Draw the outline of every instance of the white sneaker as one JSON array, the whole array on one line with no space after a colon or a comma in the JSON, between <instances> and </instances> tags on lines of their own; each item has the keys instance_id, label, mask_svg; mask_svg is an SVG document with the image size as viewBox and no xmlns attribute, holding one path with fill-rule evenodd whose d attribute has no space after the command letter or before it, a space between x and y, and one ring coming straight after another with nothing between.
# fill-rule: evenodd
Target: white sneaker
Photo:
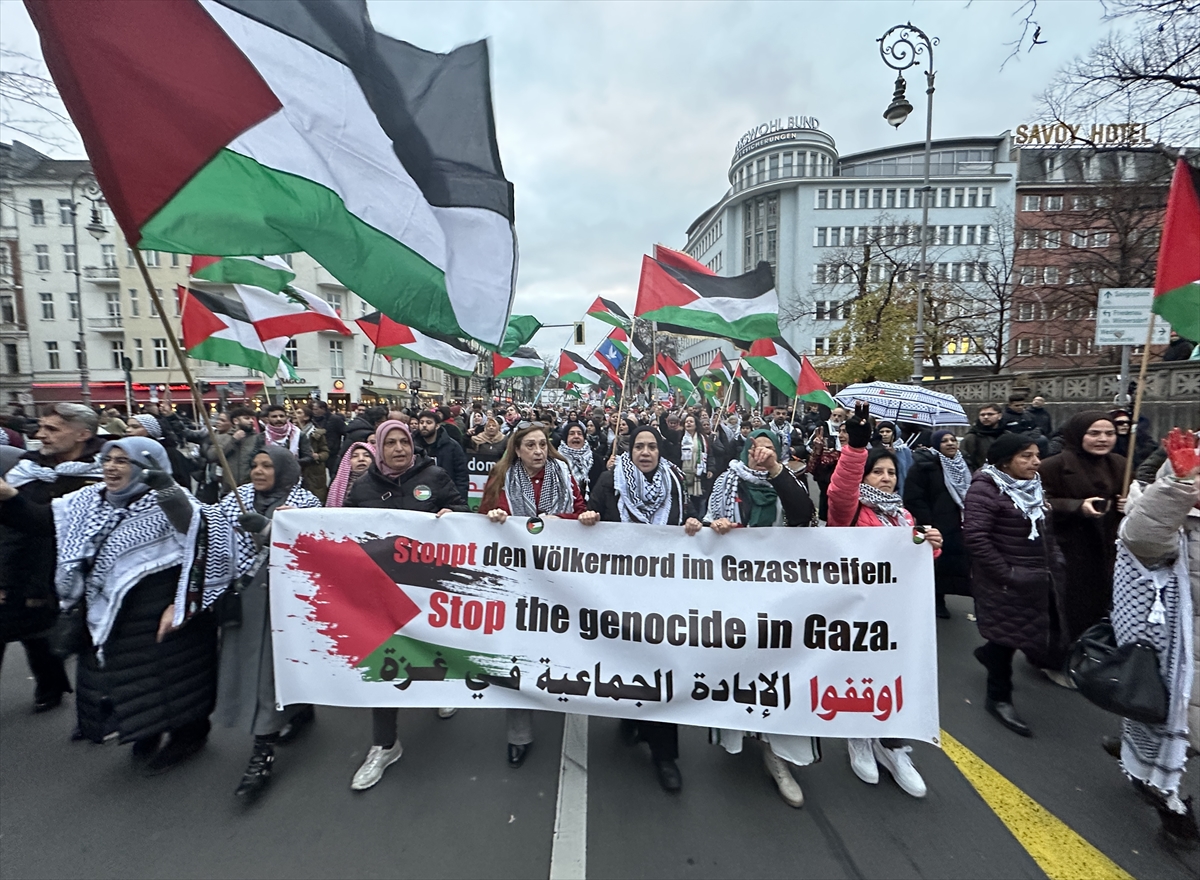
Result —
<instances>
[{"instance_id":1,"label":"white sneaker","mask_svg":"<svg viewBox=\"0 0 1200 880\"><path fill-rule=\"evenodd\" d=\"M926 784L909 757L911 746L904 746L896 748L886 748L877 740L873 740L875 757L891 774L898 785L907 793L916 798L924 797L927 791Z\"/></svg>"},{"instance_id":2,"label":"white sneaker","mask_svg":"<svg viewBox=\"0 0 1200 880\"><path fill-rule=\"evenodd\" d=\"M801 789L792 775L785 761L771 751L769 744L764 743L763 755L765 768L776 784L783 800L789 805L795 808L803 807L804 797Z\"/></svg>"},{"instance_id":3,"label":"white sneaker","mask_svg":"<svg viewBox=\"0 0 1200 880\"><path fill-rule=\"evenodd\" d=\"M851 766L856 776L868 784L877 784L879 780L878 766L872 748L872 740L866 739L848 739L847 742Z\"/></svg>"},{"instance_id":4,"label":"white sneaker","mask_svg":"<svg viewBox=\"0 0 1200 880\"><path fill-rule=\"evenodd\" d=\"M352 790L359 791L367 790L379 782L386 768L397 761L402 756L402 746L398 738L392 747L386 748L377 745L370 748L363 763L353 777L351 785Z\"/></svg>"},{"instance_id":5,"label":"white sneaker","mask_svg":"<svg viewBox=\"0 0 1200 880\"><path fill-rule=\"evenodd\" d=\"M451 718L457 713L458 709L456 708L440 708L436 710L438 718L443 720Z\"/></svg>"},{"instance_id":6,"label":"white sneaker","mask_svg":"<svg viewBox=\"0 0 1200 880\"><path fill-rule=\"evenodd\" d=\"M1041 668L1040 671L1049 681L1060 687L1071 690L1077 690L1076 686L1069 676L1060 670Z\"/></svg>"}]
</instances>

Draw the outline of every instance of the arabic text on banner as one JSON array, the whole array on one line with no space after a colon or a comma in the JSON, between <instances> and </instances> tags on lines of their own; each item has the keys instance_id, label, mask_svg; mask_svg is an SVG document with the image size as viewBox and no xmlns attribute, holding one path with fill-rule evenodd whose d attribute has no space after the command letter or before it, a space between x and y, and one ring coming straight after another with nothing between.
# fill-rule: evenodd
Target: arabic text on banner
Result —
<instances>
[{"instance_id":1,"label":"arabic text on banner","mask_svg":"<svg viewBox=\"0 0 1200 880\"><path fill-rule=\"evenodd\" d=\"M277 695L280 702L352 706L528 708L767 732L835 737L901 737L939 742L932 550L913 543L909 529L740 529L720 537L707 528L691 538L680 528L519 518L498 525L477 514L429 515L396 510L280 510L274 520L271 556L271 601Z\"/></svg>"}]
</instances>

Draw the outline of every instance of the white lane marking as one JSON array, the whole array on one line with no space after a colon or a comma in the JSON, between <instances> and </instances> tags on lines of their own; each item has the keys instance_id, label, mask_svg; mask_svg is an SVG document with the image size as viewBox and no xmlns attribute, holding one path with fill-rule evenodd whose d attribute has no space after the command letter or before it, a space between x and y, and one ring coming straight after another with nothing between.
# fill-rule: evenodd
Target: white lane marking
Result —
<instances>
[{"instance_id":1,"label":"white lane marking","mask_svg":"<svg viewBox=\"0 0 1200 880\"><path fill-rule=\"evenodd\" d=\"M549 875L550 880L586 880L587 822L587 784L588 716L567 713L565 717L553 841Z\"/></svg>"}]
</instances>

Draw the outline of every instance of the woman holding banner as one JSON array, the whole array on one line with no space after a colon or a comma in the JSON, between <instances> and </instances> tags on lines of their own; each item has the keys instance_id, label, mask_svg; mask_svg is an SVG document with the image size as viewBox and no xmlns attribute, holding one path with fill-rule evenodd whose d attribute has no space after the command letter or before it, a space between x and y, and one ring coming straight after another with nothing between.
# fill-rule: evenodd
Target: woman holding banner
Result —
<instances>
[{"instance_id":1,"label":"woman holding banner","mask_svg":"<svg viewBox=\"0 0 1200 880\"><path fill-rule=\"evenodd\" d=\"M917 528L913 515L904 509L902 497L897 492L899 466L894 452L883 446L867 451L872 434L868 404L856 404L854 416L845 422L847 445L842 448L828 488L828 526L898 527L911 529L914 537L930 544L936 558L940 553L943 540L941 533L934 527ZM911 747L896 739L852 739L847 740L852 770L859 778L869 784L877 784L879 777L878 765L882 763L903 790L914 797L924 797L927 790L924 781L909 757Z\"/></svg>"},{"instance_id":2,"label":"woman holding banner","mask_svg":"<svg viewBox=\"0 0 1200 880\"><path fill-rule=\"evenodd\" d=\"M732 460L728 469L717 478L708 503L707 518L716 534L723 535L738 527L807 526L812 525L815 509L807 490L794 472L781 464L781 440L776 432L763 428L752 432L739 459ZM803 793L787 765L788 761L801 767L820 761L820 741L814 737L755 733L764 743L763 756L766 769L776 784L782 799L792 807L799 808L804 804ZM745 732L738 730L710 729L710 740L734 754L740 753Z\"/></svg>"},{"instance_id":3,"label":"woman holding banner","mask_svg":"<svg viewBox=\"0 0 1200 880\"><path fill-rule=\"evenodd\" d=\"M662 438L654 427L634 425L629 431L630 451L617 455L613 468L605 471L596 482L589 499L587 511L578 517L583 525L593 525L599 521L667 525L683 525L687 534L694 535L703 527L698 519L685 516L689 500L681 477L661 455ZM678 725L662 722L621 720L621 731L627 743L647 742L660 784L668 793L681 790L682 780L678 765Z\"/></svg>"},{"instance_id":4,"label":"woman holding banner","mask_svg":"<svg viewBox=\"0 0 1200 880\"><path fill-rule=\"evenodd\" d=\"M566 519L576 519L588 509L567 460L550 443L547 428L539 422L524 425L510 433L507 449L492 470L485 486L479 511L495 523L503 523L509 515L532 517L551 516ZM510 766L516 768L522 765L533 742L533 712L528 709L507 709L507 758Z\"/></svg>"}]
</instances>

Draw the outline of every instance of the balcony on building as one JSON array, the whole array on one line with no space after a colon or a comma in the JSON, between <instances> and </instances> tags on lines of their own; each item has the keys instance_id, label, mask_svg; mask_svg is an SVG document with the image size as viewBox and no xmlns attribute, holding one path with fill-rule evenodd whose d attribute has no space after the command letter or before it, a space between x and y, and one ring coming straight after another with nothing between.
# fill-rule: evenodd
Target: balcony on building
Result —
<instances>
[{"instance_id":1,"label":"balcony on building","mask_svg":"<svg viewBox=\"0 0 1200 880\"><path fill-rule=\"evenodd\" d=\"M89 329L104 334L108 334L123 335L124 331L123 324L123 320L121 316L104 316L106 317L87 318L86 322Z\"/></svg>"},{"instance_id":2,"label":"balcony on building","mask_svg":"<svg viewBox=\"0 0 1200 880\"><path fill-rule=\"evenodd\" d=\"M83 278L98 284L110 283L115 284L119 284L119 271L117 267L113 266L86 266L82 268L82 274Z\"/></svg>"}]
</instances>

